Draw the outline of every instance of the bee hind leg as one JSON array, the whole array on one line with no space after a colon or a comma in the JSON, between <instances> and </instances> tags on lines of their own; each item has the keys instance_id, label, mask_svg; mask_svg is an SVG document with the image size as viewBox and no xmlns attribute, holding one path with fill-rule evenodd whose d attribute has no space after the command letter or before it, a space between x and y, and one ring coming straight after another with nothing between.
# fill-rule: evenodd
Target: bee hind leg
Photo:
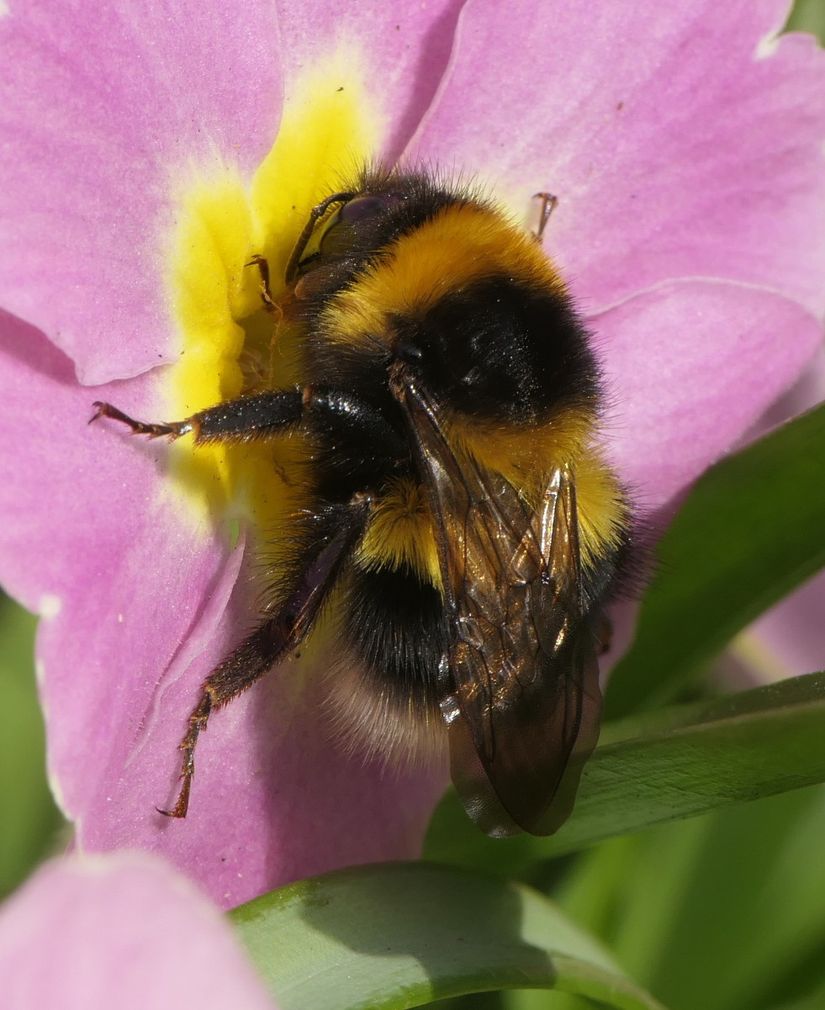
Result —
<instances>
[{"instance_id":1,"label":"bee hind leg","mask_svg":"<svg viewBox=\"0 0 825 1010\"><path fill-rule=\"evenodd\" d=\"M283 650L280 646L283 639L278 634L278 618L266 624L247 639L217 667L203 683L199 700L189 717L187 730L179 745L183 758L180 776L181 784L175 804L171 809L155 807L159 813L172 818L186 818L191 789L195 768L194 756L200 733L206 730L209 717L212 712L226 704L252 686L280 657Z\"/></svg>"},{"instance_id":2,"label":"bee hind leg","mask_svg":"<svg viewBox=\"0 0 825 1010\"><path fill-rule=\"evenodd\" d=\"M206 730L209 716L248 689L289 652L296 648L307 636L329 592L336 583L341 569L362 535L371 505L370 497L358 494L347 504L334 506L326 515L327 523L310 549L305 551L292 589L273 616L267 620L216 667L203 683L198 701L189 717L187 730L179 746L183 758L180 776L181 784L175 804L169 809L156 808L160 814L174 818L186 818L195 766L194 755L200 733Z\"/></svg>"}]
</instances>

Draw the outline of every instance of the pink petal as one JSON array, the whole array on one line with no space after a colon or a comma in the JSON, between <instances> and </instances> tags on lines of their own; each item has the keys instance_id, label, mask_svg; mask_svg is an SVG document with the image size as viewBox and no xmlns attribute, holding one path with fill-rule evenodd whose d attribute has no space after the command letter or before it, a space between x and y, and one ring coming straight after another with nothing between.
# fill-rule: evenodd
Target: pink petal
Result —
<instances>
[{"instance_id":1,"label":"pink petal","mask_svg":"<svg viewBox=\"0 0 825 1010\"><path fill-rule=\"evenodd\" d=\"M200 883L222 907L231 907L282 884L345 865L417 857L430 814L445 785L445 774L410 770L395 772L333 743L321 709L318 669L299 671L288 662L212 718L197 753L197 772L187 820L173 821L156 814L153 804L168 805L173 799L179 762L176 748L204 676L226 653L230 634L249 626L250 609L235 599L207 650L188 666L183 661L168 672L169 686L158 693L138 743L125 758L119 779L110 778L110 795L97 795L79 829L79 843L88 850L105 850L126 845L161 851ZM201 648L206 633L197 628Z\"/></svg>"},{"instance_id":2,"label":"pink petal","mask_svg":"<svg viewBox=\"0 0 825 1010\"><path fill-rule=\"evenodd\" d=\"M784 599L753 624L746 634L751 641L742 652L742 659L749 664L756 675L766 681L825 670L825 625L823 621L825 593L825 573L820 573Z\"/></svg>"},{"instance_id":3,"label":"pink petal","mask_svg":"<svg viewBox=\"0 0 825 1010\"><path fill-rule=\"evenodd\" d=\"M569 3L516 5L504 19L494 5L470 1L461 14L452 61L436 103L412 146L424 156L478 171L523 210L534 192L548 189L560 198L549 232L549 247L588 312L603 311L617 301L669 278L706 276L769 286L820 314L825 306L825 175L821 145L825 135L825 56L811 36L793 35L773 41L789 10L786 0L741 0L720 6L712 3L641 5Z\"/></svg>"},{"instance_id":4,"label":"pink petal","mask_svg":"<svg viewBox=\"0 0 825 1010\"><path fill-rule=\"evenodd\" d=\"M0 909L0 970L4 1006L11 1008L60 1008L64 1010L109 1010L113 1005L126 1010L165 1010L170 1007L196 1007L200 1010L223 1010L230 1007L251 1010L273 1010L274 1005L224 918L189 883L158 860L135 852L104 857L68 858L45 865L25 887Z\"/></svg>"},{"instance_id":5,"label":"pink petal","mask_svg":"<svg viewBox=\"0 0 825 1010\"><path fill-rule=\"evenodd\" d=\"M227 609L244 551L226 552L218 532L197 528L167 493L172 479L162 472L165 445L140 443L111 425L86 426L93 397L104 396L147 417L156 399L152 375L92 391L74 383L69 361L32 328L5 316L0 338L0 426L16 453L0 487L0 567L10 591L44 615L37 642L53 784L67 816L76 821L78 845L90 851L126 846L160 851L200 881L222 905L234 905L287 881L346 864L417 855L426 820L443 783L442 776L413 771L398 775L332 744L314 696L289 664L213 719L198 751L198 771L189 819L172 823L154 810L170 803L180 765L177 747L203 679L248 625L252 610L242 582Z\"/></svg>"},{"instance_id":6,"label":"pink petal","mask_svg":"<svg viewBox=\"0 0 825 1010\"><path fill-rule=\"evenodd\" d=\"M292 0L277 0L278 16L284 47L285 92L288 101L294 82L319 53L332 52L340 45L348 54L347 65L357 70L386 129L381 155L389 162L394 161L413 133L432 99L448 61L456 22L464 0L433 0L412 4L388 4L383 0L361 0L332 7L327 0L307 0L298 4Z\"/></svg>"},{"instance_id":7,"label":"pink petal","mask_svg":"<svg viewBox=\"0 0 825 1010\"><path fill-rule=\"evenodd\" d=\"M731 445L805 364L816 343L816 324L825 310L825 56L810 37L771 38L788 10L784 2L642 6L585 4L517 5L503 19L493 6L471 0L461 13L453 56L435 103L411 147L412 155L477 170L521 214L533 193L549 189L561 199L549 227L547 244L596 334L615 403L613 455L651 507L663 502Z\"/></svg>"},{"instance_id":8,"label":"pink petal","mask_svg":"<svg viewBox=\"0 0 825 1010\"><path fill-rule=\"evenodd\" d=\"M821 323L793 302L768 292L721 283L688 280L666 284L590 320L607 382L610 407L606 427L607 449L616 467L638 496L642 508L652 511L671 499L722 452L734 447L742 432L755 422L762 409L790 385L822 341Z\"/></svg>"},{"instance_id":9,"label":"pink petal","mask_svg":"<svg viewBox=\"0 0 825 1010\"><path fill-rule=\"evenodd\" d=\"M269 149L277 129L281 104L280 68L274 7L268 0L254 0L242 7L197 2L104 4L82 14L74 2L26 0L0 20L0 131L3 135L0 208L5 230L0 248L0 305L43 329L74 360L81 382L100 383L137 374L178 355L163 280L174 213L174 186L194 163L206 171L223 161L250 173Z\"/></svg>"},{"instance_id":10,"label":"pink petal","mask_svg":"<svg viewBox=\"0 0 825 1010\"><path fill-rule=\"evenodd\" d=\"M825 343L821 343L809 365L791 388L786 391L781 398L774 403L759 420L754 429L746 434L746 440L751 441L800 414L811 409L825 401Z\"/></svg>"},{"instance_id":11,"label":"pink petal","mask_svg":"<svg viewBox=\"0 0 825 1010\"><path fill-rule=\"evenodd\" d=\"M230 558L215 532L196 528L166 503L164 475L158 471L159 453L117 431L87 425L94 396L108 396L128 407L155 403L155 378L150 376L92 391L75 383L70 361L33 328L3 315L0 330L0 427L15 447L17 464L8 467L0 486L0 566L6 587L29 608L45 616L39 631L38 656L48 726L49 766L66 816L83 820L102 789L112 790L160 680L209 609L203 601L228 581L222 602L228 597L240 557Z\"/></svg>"},{"instance_id":12,"label":"pink petal","mask_svg":"<svg viewBox=\"0 0 825 1010\"><path fill-rule=\"evenodd\" d=\"M261 0L238 11L213 4L178 4L173 8L147 0L126 10L109 6L96 11L94 23L77 16L73 5L26 3L0 21L0 65L4 66L0 107L0 129L4 137L0 213L8 228L0 252L0 304L44 330L74 360L81 382L95 384L135 375L159 363L174 360L178 351L164 279L170 238L176 218L176 186L196 165L202 174L228 163L248 177L269 149L277 133L283 74L288 91L302 70L341 44L361 58L365 85L382 82L374 92L387 134L384 153L391 159L404 146L430 100L448 56L459 0L440 0L405 11L391 11L378 1L347 6L333 15L325 3L279 5Z\"/></svg>"}]
</instances>

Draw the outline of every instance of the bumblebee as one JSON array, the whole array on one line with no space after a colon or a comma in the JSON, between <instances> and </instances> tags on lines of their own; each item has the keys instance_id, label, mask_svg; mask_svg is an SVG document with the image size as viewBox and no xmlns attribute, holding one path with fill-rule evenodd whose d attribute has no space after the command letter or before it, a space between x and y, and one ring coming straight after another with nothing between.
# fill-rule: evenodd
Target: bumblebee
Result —
<instances>
[{"instance_id":1,"label":"bumblebee","mask_svg":"<svg viewBox=\"0 0 825 1010\"><path fill-rule=\"evenodd\" d=\"M96 414L121 421L138 434L176 438L190 433L198 443L280 438L293 431L305 432L312 479L305 489L305 505L284 535L289 544L274 599L258 626L206 679L180 746L183 756L180 793L168 816L186 817L198 738L211 714L249 687L309 637L326 609L334 622L336 659L330 666L329 705L336 719L371 747L409 759L448 743L453 781L469 815L489 834L553 833L570 813L582 766L597 740L600 710L597 653L603 606L617 590L628 553L630 517L627 495L598 450L602 385L589 338L563 282L538 242L483 196L425 173L367 168L347 190L331 194L313 209L286 268L282 293L270 291L268 263L255 256L266 307L300 325L302 385L249 394L171 423L138 422L108 403L95 403Z\"/></svg>"}]
</instances>

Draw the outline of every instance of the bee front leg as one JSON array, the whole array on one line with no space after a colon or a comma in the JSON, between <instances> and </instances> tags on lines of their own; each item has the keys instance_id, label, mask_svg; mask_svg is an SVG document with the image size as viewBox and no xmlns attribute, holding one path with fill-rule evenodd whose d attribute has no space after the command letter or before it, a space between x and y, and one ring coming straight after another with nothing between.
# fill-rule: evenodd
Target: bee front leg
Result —
<instances>
[{"instance_id":1,"label":"bee front leg","mask_svg":"<svg viewBox=\"0 0 825 1010\"><path fill-rule=\"evenodd\" d=\"M259 284L262 301L267 312L279 316L283 314L272 296L270 285L270 273L268 261L265 257L259 254L254 254L245 265L247 267L255 266L259 272L260 280Z\"/></svg>"}]
</instances>

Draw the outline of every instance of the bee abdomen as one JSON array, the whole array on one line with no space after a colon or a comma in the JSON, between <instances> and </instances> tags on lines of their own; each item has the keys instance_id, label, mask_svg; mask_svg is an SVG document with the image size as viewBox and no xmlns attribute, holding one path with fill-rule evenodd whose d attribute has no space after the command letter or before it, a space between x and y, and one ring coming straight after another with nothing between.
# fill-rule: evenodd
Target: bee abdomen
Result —
<instances>
[{"instance_id":1,"label":"bee abdomen","mask_svg":"<svg viewBox=\"0 0 825 1010\"><path fill-rule=\"evenodd\" d=\"M441 593L407 565L394 569L383 567L372 570L355 569L346 590L347 606L341 617L345 651L335 662L329 680L331 716L339 734L360 745L367 744L368 749L405 762L431 759L443 746L443 723L439 706L438 667L449 637Z\"/></svg>"}]
</instances>

